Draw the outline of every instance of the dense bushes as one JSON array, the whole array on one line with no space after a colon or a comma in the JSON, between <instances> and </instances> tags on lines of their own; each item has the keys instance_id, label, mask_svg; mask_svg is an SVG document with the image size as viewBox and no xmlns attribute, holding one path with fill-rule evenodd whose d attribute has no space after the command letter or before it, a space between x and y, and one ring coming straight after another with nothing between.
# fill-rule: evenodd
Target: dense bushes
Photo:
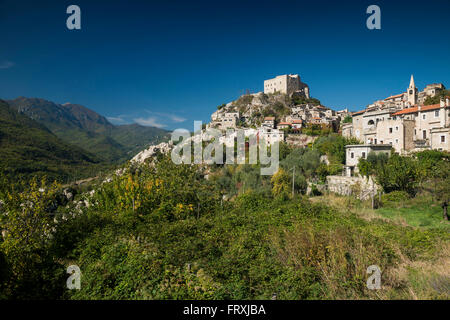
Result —
<instances>
[{"instance_id":1,"label":"dense bushes","mask_svg":"<svg viewBox=\"0 0 450 320\"><path fill-rule=\"evenodd\" d=\"M401 156L395 153L388 158L384 153L376 154L371 152L366 159L361 158L358 164L359 172L364 176L374 175L376 180L386 193L397 191L403 191L413 196L417 193L420 187L424 188L424 183L432 183L434 187L434 193L438 194L443 198L448 197L449 193L447 185L450 177L448 172L450 168L449 157L448 153L432 150L428 150L414 154L413 156Z\"/></svg>"},{"instance_id":2,"label":"dense bushes","mask_svg":"<svg viewBox=\"0 0 450 320\"><path fill-rule=\"evenodd\" d=\"M162 159L155 166L129 167L110 181L100 184L92 195L82 195L87 204L80 213L67 215L57 223L49 213L58 188L34 184L26 193L16 195L17 200L6 203L10 216L40 216L39 220L32 219L25 226L20 219L7 219L2 208L2 229L13 230L0 243L0 288L4 298L121 299L270 299L275 293L279 299L312 299L379 298L380 292L375 293L366 289L367 267L376 263L383 271L383 297L409 297L402 281L397 281L393 275L404 257L411 259L428 258L436 252L439 241L449 241L446 229L425 231L397 225L380 220L367 221L346 210L339 211L326 205L313 203L301 196L290 199L291 175L282 169L272 179L260 176L259 167L247 165L218 167L213 173L208 168L186 165L175 166L169 159ZM281 167L295 165L297 173L303 177L316 175L320 160L320 151L307 149L288 152ZM81 290L65 290L66 267L73 264L78 265L82 271ZM235 199L227 200L222 197L230 188L236 188ZM58 208L57 212L77 212L75 204ZM22 210L19 204L28 201L33 204ZM31 243L23 238L28 233Z\"/></svg>"}]
</instances>

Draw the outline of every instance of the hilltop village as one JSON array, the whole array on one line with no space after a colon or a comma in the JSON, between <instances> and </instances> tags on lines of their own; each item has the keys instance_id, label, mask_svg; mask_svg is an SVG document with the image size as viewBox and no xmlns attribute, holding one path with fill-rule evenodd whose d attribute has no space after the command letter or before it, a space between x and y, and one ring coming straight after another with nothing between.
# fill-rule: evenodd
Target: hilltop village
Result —
<instances>
[{"instance_id":1,"label":"hilltop village","mask_svg":"<svg viewBox=\"0 0 450 320\"><path fill-rule=\"evenodd\" d=\"M280 75L264 82L264 92L260 92L241 96L238 100L222 105L211 116L211 121L206 127L217 128L223 130L231 128L246 128L253 133L257 133L259 137L265 137L270 144L276 141L289 141L288 136L308 132L315 129L321 130L326 129L336 132L340 132L343 136L357 138L363 143L371 146L378 145L389 145L401 154L429 149L435 149L443 151L450 151L450 101L443 83L428 84L423 91L419 91L412 75L409 86L405 92L375 102L369 105L363 110L351 113L347 109L336 111L322 105L319 100L310 97L310 90L308 85L302 82L298 74Z\"/></svg>"},{"instance_id":2,"label":"hilltop village","mask_svg":"<svg viewBox=\"0 0 450 320\"><path fill-rule=\"evenodd\" d=\"M211 115L211 122L205 127L225 130L232 128L246 128L246 135L256 134L259 138L263 138L270 144L276 141L296 141L295 137L309 130L319 130L326 129L335 132L339 131L341 121L352 114L347 109L339 111L333 110L320 104L319 100L310 97L310 90L308 85L302 82L298 74L281 75L264 81L264 92L243 95L238 100L218 106L218 110Z\"/></svg>"},{"instance_id":3,"label":"hilltop village","mask_svg":"<svg viewBox=\"0 0 450 320\"><path fill-rule=\"evenodd\" d=\"M319 100L311 97L309 86L296 74L278 76L264 81L264 92L243 95L237 100L220 106L211 116L211 121L205 128L216 128L224 131L230 128L244 128L246 136L253 135L263 138L270 144L283 141L298 146L304 146L312 142L322 132L335 132L349 138L355 138L362 143L346 146L346 162L344 174L350 177L359 171L357 165L360 158L366 158L370 152L390 154L391 149L403 155L430 149L450 152L450 104L448 92L442 83L429 84L421 91L416 87L413 75L411 76L409 85L405 92L376 101L360 111L350 113L347 109L336 111L322 105Z\"/></svg>"}]
</instances>

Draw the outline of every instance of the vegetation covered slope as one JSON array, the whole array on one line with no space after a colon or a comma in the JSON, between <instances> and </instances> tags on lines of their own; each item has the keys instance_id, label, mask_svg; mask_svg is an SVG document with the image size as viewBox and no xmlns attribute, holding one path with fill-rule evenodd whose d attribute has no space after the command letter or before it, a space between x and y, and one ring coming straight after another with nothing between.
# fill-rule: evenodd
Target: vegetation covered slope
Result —
<instances>
[{"instance_id":1,"label":"vegetation covered slope","mask_svg":"<svg viewBox=\"0 0 450 320\"><path fill-rule=\"evenodd\" d=\"M37 185L31 185L30 191L17 196L0 196L6 199L3 210L9 212L8 216L0 215L5 235L0 242L0 288L4 298L126 299L269 299L276 295L278 299L382 299L449 298L448 280L449 226L417 228L380 218L365 219L357 213L360 203L350 197L342 197L338 207L314 202L299 194L293 198L279 190L289 189L290 179L272 179L269 194L242 187L231 200L223 201L223 187L214 180L205 179L202 167L173 164L170 158L163 158L153 167L146 166L130 167L121 175L96 187L94 193L84 195L80 200L88 202L89 206L77 209L75 204L60 208L54 220L45 213L57 190L49 186L43 194L36 193ZM70 264L79 266L82 274L80 291L65 289L66 269ZM382 270L381 290L367 290L367 267L377 265ZM28 209L41 220L24 219L24 212L20 205L25 199L37 203ZM28 235L28 244L21 240ZM236 170L236 174L250 170ZM251 169L259 167L246 165Z\"/></svg>"},{"instance_id":2,"label":"vegetation covered slope","mask_svg":"<svg viewBox=\"0 0 450 320\"><path fill-rule=\"evenodd\" d=\"M24 114L49 128L53 133L66 142L80 147L96 155L103 160L111 162L120 162L131 158L138 152L149 145L157 143L167 138L168 132L165 130L153 127L144 127L136 124L132 125L115 126L109 122L106 118L83 106L69 103L63 104L57 104L43 99L21 97L14 100L10 100L7 102L19 112Z\"/></svg>"},{"instance_id":3,"label":"vegetation covered slope","mask_svg":"<svg viewBox=\"0 0 450 320\"><path fill-rule=\"evenodd\" d=\"M51 179L64 180L72 176L82 177L88 175L98 169L99 159L95 156L78 147L72 146L62 141L44 126L10 108L6 102L0 100L0 148L1 152L0 163L0 169L9 176L19 179L20 177L39 176L45 175Z\"/></svg>"}]
</instances>

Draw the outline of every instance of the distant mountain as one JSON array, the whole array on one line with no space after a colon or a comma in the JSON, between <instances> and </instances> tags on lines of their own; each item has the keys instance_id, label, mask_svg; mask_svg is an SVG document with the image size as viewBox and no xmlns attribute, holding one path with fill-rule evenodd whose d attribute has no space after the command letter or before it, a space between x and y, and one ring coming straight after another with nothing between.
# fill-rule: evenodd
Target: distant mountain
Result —
<instances>
[{"instance_id":1,"label":"distant mountain","mask_svg":"<svg viewBox=\"0 0 450 320\"><path fill-rule=\"evenodd\" d=\"M44 125L60 138L66 142L76 145L96 155L102 159L109 162L119 162L127 160L146 147L168 139L168 131L153 127L146 127L135 124L116 126L110 123L106 118L91 110L81 105L67 103L65 104L58 104L43 99L19 97L13 100L7 100L8 104L19 112Z\"/></svg>"},{"instance_id":2,"label":"distant mountain","mask_svg":"<svg viewBox=\"0 0 450 320\"><path fill-rule=\"evenodd\" d=\"M47 128L43 125L18 112L4 101L0 99L0 148L1 152L0 163L0 170L7 175L15 177L29 177L30 175L39 176L45 175L51 179L58 179L64 181L71 180L91 175L100 169L102 165L99 158L78 147L66 143L62 141Z\"/></svg>"}]
</instances>

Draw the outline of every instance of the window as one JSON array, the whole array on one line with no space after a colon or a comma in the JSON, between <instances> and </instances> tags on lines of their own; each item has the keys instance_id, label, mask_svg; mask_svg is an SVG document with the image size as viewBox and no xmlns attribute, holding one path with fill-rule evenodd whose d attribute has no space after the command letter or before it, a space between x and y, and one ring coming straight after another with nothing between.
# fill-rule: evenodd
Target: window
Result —
<instances>
[{"instance_id":1,"label":"window","mask_svg":"<svg viewBox=\"0 0 450 320\"><path fill-rule=\"evenodd\" d=\"M436 118L439 117L439 110L435 110L435 114L434 114Z\"/></svg>"},{"instance_id":2,"label":"window","mask_svg":"<svg viewBox=\"0 0 450 320\"><path fill-rule=\"evenodd\" d=\"M398 144L398 141L400 140L396 139L395 138L395 143Z\"/></svg>"},{"instance_id":3,"label":"window","mask_svg":"<svg viewBox=\"0 0 450 320\"><path fill-rule=\"evenodd\" d=\"M426 139L426 130L423 130L423 139Z\"/></svg>"},{"instance_id":4,"label":"window","mask_svg":"<svg viewBox=\"0 0 450 320\"><path fill-rule=\"evenodd\" d=\"M445 136L441 136L441 143L445 143Z\"/></svg>"},{"instance_id":5,"label":"window","mask_svg":"<svg viewBox=\"0 0 450 320\"><path fill-rule=\"evenodd\" d=\"M389 133L391 134L393 132L392 128L389 128Z\"/></svg>"},{"instance_id":6,"label":"window","mask_svg":"<svg viewBox=\"0 0 450 320\"><path fill-rule=\"evenodd\" d=\"M426 114L423 114L422 117L424 121L426 118Z\"/></svg>"},{"instance_id":7,"label":"window","mask_svg":"<svg viewBox=\"0 0 450 320\"><path fill-rule=\"evenodd\" d=\"M399 127L397 125L395 129L396 129L397 132L399 129Z\"/></svg>"},{"instance_id":8,"label":"window","mask_svg":"<svg viewBox=\"0 0 450 320\"><path fill-rule=\"evenodd\" d=\"M351 157L353 160L354 156L354 153L352 151L351 153Z\"/></svg>"},{"instance_id":9,"label":"window","mask_svg":"<svg viewBox=\"0 0 450 320\"><path fill-rule=\"evenodd\" d=\"M364 152L362 152L362 158L364 158L365 160L366 154L365 152Z\"/></svg>"},{"instance_id":10,"label":"window","mask_svg":"<svg viewBox=\"0 0 450 320\"><path fill-rule=\"evenodd\" d=\"M414 135L417 135L417 129L414 129Z\"/></svg>"}]
</instances>

